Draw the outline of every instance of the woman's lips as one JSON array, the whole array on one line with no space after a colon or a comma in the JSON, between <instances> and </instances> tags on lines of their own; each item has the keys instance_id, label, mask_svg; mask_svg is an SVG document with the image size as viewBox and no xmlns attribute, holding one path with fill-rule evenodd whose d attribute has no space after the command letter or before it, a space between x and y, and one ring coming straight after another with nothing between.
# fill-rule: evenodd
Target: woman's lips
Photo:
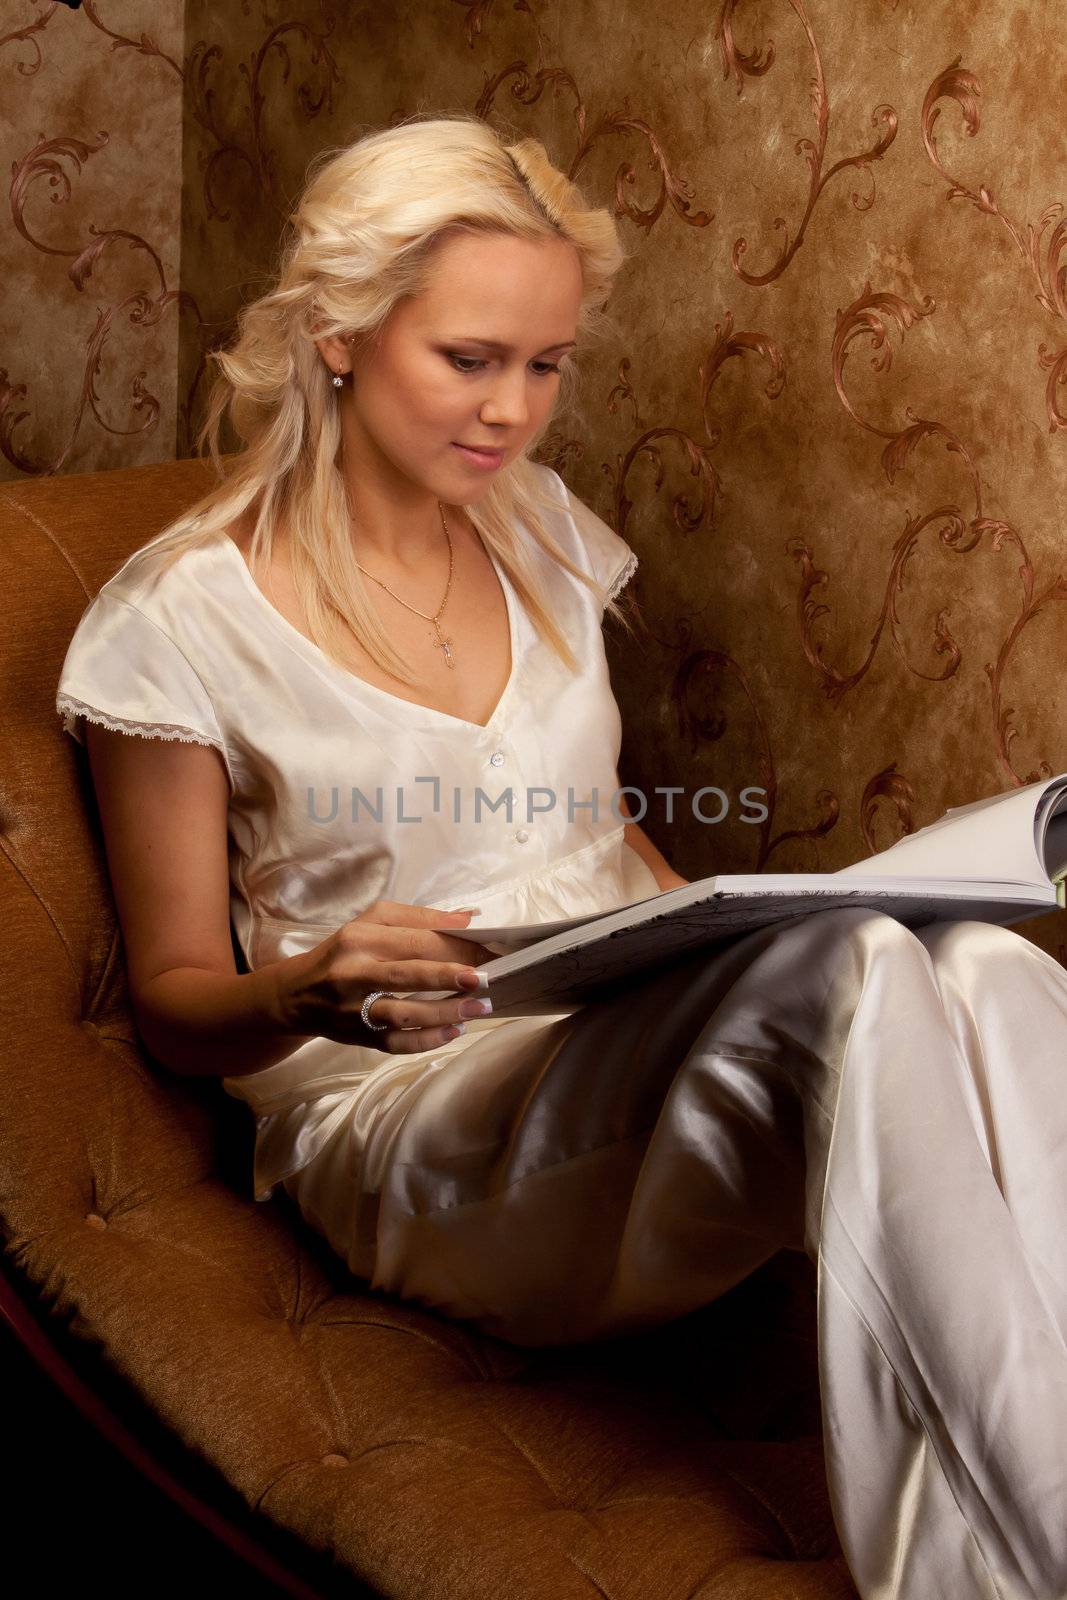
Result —
<instances>
[{"instance_id":1,"label":"woman's lips","mask_svg":"<svg viewBox=\"0 0 1067 1600\"><path fill-rule=\"evenodd\" d=\"M481 450L463 445L457 442L453 442L453 446L458 449L463 457L474 466L483 471L494 470L501 464L504 454L504 450Z\"/></svg>"}]
</instances>

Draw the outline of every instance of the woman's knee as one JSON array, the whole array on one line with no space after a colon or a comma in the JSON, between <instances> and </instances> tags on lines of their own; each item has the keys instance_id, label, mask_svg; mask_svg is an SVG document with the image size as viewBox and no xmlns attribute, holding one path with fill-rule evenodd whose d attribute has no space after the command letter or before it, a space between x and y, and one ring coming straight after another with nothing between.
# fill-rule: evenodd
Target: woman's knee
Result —
<instances>
[{"instance_id":1,"label":"woman's knee","mask_svg":"<svg viewBox=\"0 0 1067 1600\"><path fill-rule=\"evenodd\" d=\"M1067 971L1054 957L1023 935L1009 927L974 919L960 919L932 922L916 932L937 967L944 969L950 965L964 965L971 969L976 962L991 967L1006 975L1012 963L1023 961L1043 966L1062 976L1067 982Z\"/></svg>"},{"instance_id":2,"label":"woman's knee","mask_svg":"<svg viewBox=\"0 0 1067 1600\"><path fill-rule=\"evenodd\" d=\"M799 920L798 924L785 925L807 927L813 933L820 948L842 947L847 950L900 948L914 955L920 952L920 943L915 931L892 915L872 907L860 906L837 906L815 912Z\"/></svg>"}]
</instances>

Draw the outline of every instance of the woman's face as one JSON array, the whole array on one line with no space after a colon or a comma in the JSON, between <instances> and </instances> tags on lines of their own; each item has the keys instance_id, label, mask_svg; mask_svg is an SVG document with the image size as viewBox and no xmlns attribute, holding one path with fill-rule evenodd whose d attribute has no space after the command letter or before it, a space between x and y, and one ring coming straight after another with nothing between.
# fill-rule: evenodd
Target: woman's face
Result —
<instances>
[{"instance_id":1,"label":"woman's face","mask_svg":"<svg viewBox=\"0 0 1067 1600\"><path fill-rule=\"evenodd\" d=\"M375 343L360 348L336 338L317 342L333 371L352 369L352 382L340 390L346 469L373 470L395 489L417 486L448 504L476 502L486 492L502 466L514 459L549 417L559 389L559 363L574 345L583 285L576 248L562 240L536 242L505 235L454 235L439 245L431 285L420 295L397 304ZM484 447L490 454L474 457L461 447Z\"/></svg>"}]
</instances>

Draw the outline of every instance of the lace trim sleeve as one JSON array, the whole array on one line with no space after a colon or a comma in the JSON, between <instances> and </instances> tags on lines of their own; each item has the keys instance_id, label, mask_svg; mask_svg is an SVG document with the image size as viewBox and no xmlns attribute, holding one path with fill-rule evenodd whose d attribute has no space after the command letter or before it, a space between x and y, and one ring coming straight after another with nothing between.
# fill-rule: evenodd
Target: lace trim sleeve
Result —
<instances>
[{"instance_id":1,"label":"lace trim sleeve","mask_svg":"<svg viewBox=\"0 0 1067 1600\"><path fill-rule=\"evenodd\" d=\"M614 599L629 582L636 571L638 564L638 558L635 552L631 551L623 567L610 585L607 596L608 600Z\"/></svg>"},{"instance_id":2,"label":"lace trim sleeve","mask_svg":"<svg viewBox=\"0 0 1067 1600\"><path fill-rule=\"evenodd\" d=\"M218 749L225 756L226 752L220 740L204 733L178 724L141 722L116 717L87 704L65 693L57 695L56 708L62 719L63 731L70 734L77 742L83 743L78 721L84 719L112 730L143 737L184 742L193 742Z\"/></svg>"}]
</instances>

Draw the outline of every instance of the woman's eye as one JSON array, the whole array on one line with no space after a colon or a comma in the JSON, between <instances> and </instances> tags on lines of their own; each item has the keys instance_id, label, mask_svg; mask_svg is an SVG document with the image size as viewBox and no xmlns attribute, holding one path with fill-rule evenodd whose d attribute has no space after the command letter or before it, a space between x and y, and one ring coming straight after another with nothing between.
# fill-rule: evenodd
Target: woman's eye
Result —
<instances>
[{"instance_id":1,"label":"woman's eye","mask_svg":"<svg viewBox=\"0 0 1067 1600\"><path fill-rule=\"evenodd\" d=\"M467 373L471 373L485 364L481 359L467 357L454 353L448 353L448 359L454 363L467 363L463 365L458 365L456 370ZM533 363L540 376L551 372L558 373L562 370L558 365L552 363L537 362Z\"/></svg>"}]
</instances>

